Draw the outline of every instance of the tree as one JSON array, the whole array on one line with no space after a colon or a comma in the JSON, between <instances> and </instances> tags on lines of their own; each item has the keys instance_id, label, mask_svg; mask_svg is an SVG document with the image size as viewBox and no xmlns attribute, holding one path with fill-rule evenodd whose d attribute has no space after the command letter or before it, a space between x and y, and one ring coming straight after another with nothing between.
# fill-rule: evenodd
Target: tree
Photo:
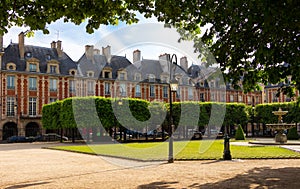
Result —
<instances>
[{"instance_id":1,"label":"tree","mask_svg":"<svg viewBox=\"0 0 300 189\"><path fill-rule=\"evenodd\" d=\"M224 0L216 1L212 0L194 1L162 0L141 0L137 1L129 0L104 1L85 0L37 1L26 0L22 1L5 1L0 4L1 11L0 16L0 35L7 31L8 27L15 25L22 26L29 26L31 30L42 30L48 34L46 25L61 18L79 25L87 18L86 32L90 33L99 28L100 24L117 24L119 20L130 24L138 21L136 13L139 12L147 18L154 15L158 20L178 28L182 35L182 39L194 39L196 50L202 55L206 55L210 49L220 66L221 70L226 74L226 79L232 83L235 88L239 88L238 83L243 76L243 88L245 92L258 88L258 83L268 84L289 83L281 86L284 92L293 95L293 86L300 88L299 60L300 16L300 5L297 0L282 0L274 1L268 0L230 1ZM209 25L211 27L201 34L201 27ZM205 56L208 64L213 64L209 56ZM291 83L287 77L291 75Z\"/></svg>"}]
</instances>

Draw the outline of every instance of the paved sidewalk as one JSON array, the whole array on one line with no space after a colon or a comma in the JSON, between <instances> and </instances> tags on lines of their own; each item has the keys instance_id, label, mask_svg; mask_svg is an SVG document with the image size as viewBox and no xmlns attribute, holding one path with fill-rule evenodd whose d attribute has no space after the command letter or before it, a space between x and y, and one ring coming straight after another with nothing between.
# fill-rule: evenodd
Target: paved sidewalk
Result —
<instances>
[{"instance_id":1,"label":"paved sidewalk","mask_svg":"<svg viewBox=\"0 0 300 189\"><path fill-rule=\"evenodd\" d=\"M139 189L146 188L199 188L203 189L214 188L266 188L275 189L288 188L295 189L300 187L299 181L300 175L300 159L255 160L211 161L176 161L172 164L168 164L164 162L156 162L152 164L132 161L106 158L96 156L53 150L34 148L29 148L31 144L22 144L22 149L16 149L4 150L0 151L0 188L12 189L17 188L35 189L70 188L101 188L135 188Z\"/></svg>"}]
</instances>

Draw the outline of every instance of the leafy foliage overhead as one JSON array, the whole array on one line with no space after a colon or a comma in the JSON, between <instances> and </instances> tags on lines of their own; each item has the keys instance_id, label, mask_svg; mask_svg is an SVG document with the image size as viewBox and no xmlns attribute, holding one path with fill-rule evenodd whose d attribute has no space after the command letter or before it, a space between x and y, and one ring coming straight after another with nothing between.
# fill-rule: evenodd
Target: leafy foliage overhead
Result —
<instances>
[{"instance_id":1,"label":"leafy foliage overhead","mask_svg":"<svg viewBox=\"0 0 300 189\"><path fill-rule=\"evenodd\" d=\"M158 20L174 26L180 30L183 39L191 39L195 41L195 48L202 55L207 53L206 46L212 53L229 80L238 87L237 83L243 76L243 87L245 91L254 90L259 82L266 84L288 83L288 76L291 76L291 86L295 86L300 89L299 43L300 31L300 3L296 0L280 0L276 1L266 0L256 0L242 1L224 0L216 1L212 0L194 1L164 0L117 0L113 1L105 0L101 1L89 0L57 0L40 1L25 0L21 1L1 1L0 8L0 34L7 32L7 28L15 25L20 26L29 26L31 30L41 30L48 34L47 25L61 18L78 25L87 19L86 32L91 33L102 24L117 25L119 20L129 24L138 22L137 11L147 18L155 15ZM293 94L292 88L282 85L285 93ZM211 26L201 34L200 28L207 25ZM209 65L211 59L207 59Z\"/></svg>"}]
</instances>

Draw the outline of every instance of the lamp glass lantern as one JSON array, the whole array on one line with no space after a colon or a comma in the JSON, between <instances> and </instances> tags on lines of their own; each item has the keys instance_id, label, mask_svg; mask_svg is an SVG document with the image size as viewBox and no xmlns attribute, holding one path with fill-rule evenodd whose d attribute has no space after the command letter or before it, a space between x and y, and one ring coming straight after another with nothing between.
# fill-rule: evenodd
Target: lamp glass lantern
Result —
<instances>
[{"instance_id":1,"label":"lamp glass lantern","mask_svg":"<svg viewBox=\"0 0 300 189\"><path fill-rule=\"evenodd\" d=\"M170 84L171 92L177 92L178 88L179 85L177 80L174 78L170 81Z\"/></svg>"}]
</instances>

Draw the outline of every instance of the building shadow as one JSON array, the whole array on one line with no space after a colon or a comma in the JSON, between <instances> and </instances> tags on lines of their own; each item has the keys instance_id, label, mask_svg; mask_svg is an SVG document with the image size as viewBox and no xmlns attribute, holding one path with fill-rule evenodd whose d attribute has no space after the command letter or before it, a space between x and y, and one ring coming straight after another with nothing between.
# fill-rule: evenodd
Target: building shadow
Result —
<instances>
[{"instance_id":1,"label":"building shadow","mask_svg":"<svg viewBox=\"0 0 300 189\"><path fill-rule=\"evenodd\" d=\"M188 187L205 189L218 188L228 189L253 188L265 188L280 189L285 188L294 189L299 188L300 184L299 182L300 174L300 167L290 167L275 169L268 167L263 167L259 168L250 169L246 174L238 175L232 178L217 182L213 183L209 183L196 185L194 184Z\"/></svg>"},{"instance_id":2,"label":"building shadow","mask_svg":"<svg viewBox=\"0 0 300 189\"><path fill-rule=\"evenodd\" d=\"M213 189L217 188L228 189L236 189L253 188L258 189L262 188L277 189L287 188L292 189L298 189L300 185L299 181L300 175L300 167L289 167L283 168L273 169L269 167L264 167L260 168L256 168L252 169L245 173L228 179L217 182L211 183L198 183L194 181L196 180L191 180L191 184L189 186L185 186L185 188ZM180 181L176 182L167 182L161 181L163 182L154 182L147 184L141 185L138 187L139 189L150 188L156 188L169 189L176 188L176 184L180 184Z\"/></svg>"}]
</instances>

